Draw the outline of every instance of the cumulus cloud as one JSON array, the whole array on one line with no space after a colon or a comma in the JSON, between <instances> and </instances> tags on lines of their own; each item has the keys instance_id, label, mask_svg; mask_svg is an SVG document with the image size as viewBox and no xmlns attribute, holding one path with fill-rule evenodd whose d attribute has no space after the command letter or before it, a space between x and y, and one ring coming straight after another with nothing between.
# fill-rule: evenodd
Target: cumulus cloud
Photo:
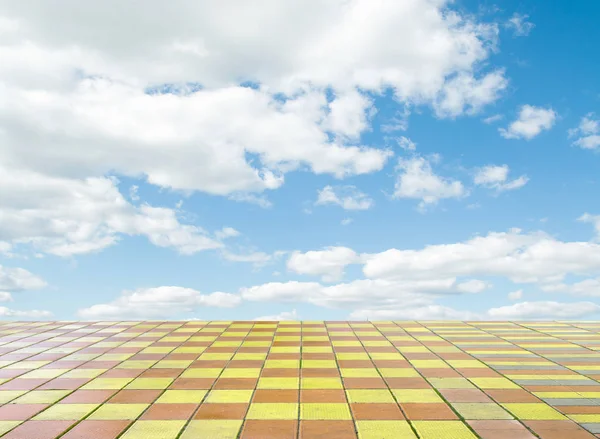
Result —
<instances>
[{"instance_id":1,"label":"cumulus cloud","mask_svg":"<svg viewBox=\"0 0 600 439\"><path fill-rule=\"evenodd\" d=\"M574 145L584 149L590 149L594 150L600 147L600 119L597 120L594 113L589 113L583 117L579 124L576 128L569 130L569 137L577 137L573 142Z\"/></svg>"},{"instance_id":2,"label":"cumulus cloud","mask_svg":"<svg viewBox=\"0 0 600 439\"><path fill-rule=\"evenodd\" d=\"M32 290L44 288L47 284L43 279L22 268L11 268L0 265L0 290L13 291L13 292L18 291Z\"/></svg>"},{"instance_id":3,"label":"cumulus cloud","mask_svg":"<svg viewBox=\"0 0 600 439\"><path fill-rule=\"evenodd\" d=\"M41 320L49 318L53 315L51 312L44 310L17 310L1 306L0 307L0 317L16 319Z\"/></svg>"},{"instance_id":4,"label":"cumulus cloud","mask_svg":"<svg viewBox=\"0 0 600 439\"><path fill-rule=\"evenodd\" d=\"M416 149L416 143L414 142L409 138L405 136L401 136L395 140L397 141L399 147L405 150L411 151L415 151Z\"/></svg>"},{"instance_id":5,"label":"cumulus cloud","mask_svg":"<svg viewBox=\"0 0 600 439\"><path fill-rule=\"evenodd\" d=\"M287 269L298 274L303 274L315 276L321 276L324 281L337 281L343 277L345 267L351 264L355 264L361 262L361 257L352 249L345 247L329 247L325 249L316 251L310 251L303 253L297 251L292 253L287 262Z\"/></svg>"},{"instance_id":6,"label":"cumulus cloud","mask_svg":"<svg viewBox=\"0 0 600 439\"><path fill-rule=\"evenodd\" d=\"M532 22L528 21L529 16L525 14L514 13L511 17L505 24L508 29L512 30L514 36L520 37L521 36L528 36L535 26Z\"/></svg>"},{"instance_id":7,"label":"cumulus cloud","mask_svg":"<svg viewBox=\"0 0 600 439\"><path fill-rule=\"evenodd\" d=\"M504 116L500 114L497 114L493 115L483 119L483 122L487 124L491 124L496 122L502 120Z\"/></svg>"},{"instance_id":8,"label":"cumulus cloud","mask_svg":"<svg viewBox=\"0 0 600 439\"><path fill-rule=\"evenodd\" d=\"M394 198L409 198L421 200L418 208L423 209L430 205L435 205L439 200L449 198L459 198L464 197L467 193L466 189L460 181L442 177L434 173L430 161L423 157L415 157L406 159L400 159L397 166L398 176L395 185L394 194Z\"/></svg>"},{"instance_id":9,"label":"cumulus cloud","mask_svg":"<svg viewBox=\"0 0 600 439\"><path fill-rule=\"evenodd\" d=\"M474 183L477 185L497 190L499 192L521 188L529 181L528 177L524 175L512 180L508 181L509 167L506 165L497 166L495 165L488 165L490 166L485 166L476 170L474 177Z\"/></svg>"},{"instance_id":10,"label":"cumulus cloud","mask_svg":"<svg viewBox=\"0 0 600 439\"><path fill-rule=\"evenodd\" d=\"M509 292L507 296L509 300L513 301L522 299L523 295L523 290L519 289L511 292Z\"/></svg>"},{"instance_id":11,"label":"cumulus cloud","mask_svg":"<svg viewBox=\"0 0 600 439\"><path fill-rule=\"evenodd\" d=\"M315 205L324 205L331 204L338 205L346 210L367 210L374 205L374 201L366 194L360 191L354 186L338 186L334 187L329 185L318 191L318 196Z\"/></svg>"},{"instance_id":12,"label":"cumulus cloud","mask_svg":"<svg viewBox=\"0 0 600 439\"><path fill-rule=\"evenodd\" d=\"M236 295L222 292L216 292L205 295L194 289L174 286L162 286L151 288L144 288L131 291L125 291L116 299L107 303L96 304L78 311L78 317L89 320L109 320L132 319L140 320L147 319L172 318L183 313L188 313L202 307L221 307L228 308L237 306L240 302L240 297Z\"/></svg>"},{"instance_id":13,"label":"cumulus cloud","mask_svg":"<svg viewBox=\"0 0 600 439\"><path fill-rule=\"evenodd\" d=\"M555 123L557 116L556 112L550 108L544 108L528 105L524 105L520 108L518 119L514 121L506 128L499 128L500 135L507 139L522 139L531 140L545 130L549 130Z\"/></svg>"},{"instance_id":14,"label":"cumulus cloud","mask_svg":"<svg viewBox=\"0 0 600 439\"><path fill-rule=\"evenodd\" d=\"M221 248L221 244L200 227L181 223L173 209L146 205L134 206L123 197L118 188L116 178L94 177L82 179L54 177L23 169L0 168L0 197L3 201L0 207L0 240L21 244L30 244L39 251L60 256L68 256L101 250L116 243L124 235L141 235L157 246L173 248L183 254L192 254L203 250Z\"/></svg>"},{"instance_id":15,"label":"cumulus cloud","mask_svg":"<svg viewBox=\"0 0 600 439\"><path fill-rule=\"evenodd\" d=\"M298 316L296 310L294 309L291 311L286 311L275 315L271 315L258 317L253 320L257 321L293 321L298 320Z\"/></svg>"},{"instance_id":16,"label":"cumulus cloud","mask_svg":"<svg viewBox=\"0 0 600 439\"><path fill-rule=\"evenodd\" d=\"M550 301L539 301L535 302L522 302L507 306L493 308L487 311L487 314L494 319L508 320L565 319L576 319L591 315L600 313L600 305L590 302L565 303Z\"/></svg>"}]
</instances>

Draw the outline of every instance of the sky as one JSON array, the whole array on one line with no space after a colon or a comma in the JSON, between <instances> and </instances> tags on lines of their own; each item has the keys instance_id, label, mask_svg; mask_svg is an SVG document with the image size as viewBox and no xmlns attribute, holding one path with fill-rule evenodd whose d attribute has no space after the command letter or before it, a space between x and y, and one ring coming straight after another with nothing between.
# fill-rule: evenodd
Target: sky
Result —
<instances>
[{"instance_id":1,"label":"sky","mask_svg":"<svg viewBox=\"0 0 600 439\"><path fill-rule=\"evenodd\" d=\"M598 59L600 2L395 0L299 0L145 1L143 8L122 0L49 2L0 0L0 318L10 320L159 320L594 320L600 318L600 155L600 88Z\"/></svg>"}]
</instances>

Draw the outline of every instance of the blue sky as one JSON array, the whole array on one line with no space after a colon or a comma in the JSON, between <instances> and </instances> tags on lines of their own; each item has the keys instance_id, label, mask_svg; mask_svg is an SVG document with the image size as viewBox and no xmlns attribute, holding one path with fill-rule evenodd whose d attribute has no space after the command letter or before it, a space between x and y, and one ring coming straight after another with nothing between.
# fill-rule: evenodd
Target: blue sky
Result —
<instances>
[{"instance_id":1,"label":"blue sky","mask_svg":"<svg viewBox=\"0 0 600 439\"><path fill-rule=\"evenodd\" d=\"M301 1L280 2L264 0L258 9L237 1L185 3L166 11L152 0L142 12L107 2L77 6L66 1L54 9L41 2L0 2L0 124L0 301L0 315L6 319L107 320L170 319L398 319L597 319L600 315L600 209L597 204L600 139L600 89L595 51L600 41L600 6L590 2L488 2L431 0L334 2L310 0L311 8L299 8Z\"/></svg>"}]
</instances>

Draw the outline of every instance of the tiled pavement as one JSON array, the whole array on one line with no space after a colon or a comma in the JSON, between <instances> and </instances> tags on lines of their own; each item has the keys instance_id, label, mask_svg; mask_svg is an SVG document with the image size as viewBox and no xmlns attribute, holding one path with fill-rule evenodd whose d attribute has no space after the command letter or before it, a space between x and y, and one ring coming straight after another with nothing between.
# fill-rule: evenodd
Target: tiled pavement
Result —
<instances>
[{"instance_id":1,"label":"tiled pavement","mask_svg":"<svg viewBox=\"0 0 600 439\"><path fill-rule=\"evenodd\" d=\"M600 322L389 322L8 322L0 323L0 436L7 439L288 439L344 438L377 439L532 439L579 439L600 437Z\"/></svg>"}]
</instances>

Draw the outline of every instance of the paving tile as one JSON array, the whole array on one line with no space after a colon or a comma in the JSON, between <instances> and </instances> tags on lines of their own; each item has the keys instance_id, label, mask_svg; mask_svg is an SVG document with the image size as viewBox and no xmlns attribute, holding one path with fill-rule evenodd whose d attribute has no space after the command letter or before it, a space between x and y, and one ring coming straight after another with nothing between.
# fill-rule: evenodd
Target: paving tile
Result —
<instances>
[{"instance_id":1,"label":"paving tile","mask_svg":"<svg viewBox=\"0 0 600 439\"><path fill-rule=\"evenodd\" d=\"M299 432L300 432L299 439L353 439L357 438L354 423L351 421L329 420L301 420Z\"/></svg>"},{"instance_id":2,"label":"paving tile","mask_svg":"<svg viewBox=\"0 0 600 439\"><path fill-rule=\"evenodd\" d=\"M296 439L298 430L298 420L247 420L244 424L240 438L241 439Z\"/></svg>"},{"instance_id":3,"label":"paving tile","mask_svg":"<svg viewBox=\"0 0 600 439\"><path fill-rule=\"evenodd\" d=\"M126 420L114 420L110 421L104 420L83 420L65 434L61 439L115 439L129 426L131 422Z\"/></svg>"},{"instance_id":4,"label":"paving tile","mask_svg":"<svg viewBox=\"0 0 600 439\"><path fill-rule=\"evenodd\" d=\"M3 436L3 439L55 439L73 425L74 421L47 421L49 420L33 421L30 420L23 423L18 426Z\"/></svg>"}]
</instances>

